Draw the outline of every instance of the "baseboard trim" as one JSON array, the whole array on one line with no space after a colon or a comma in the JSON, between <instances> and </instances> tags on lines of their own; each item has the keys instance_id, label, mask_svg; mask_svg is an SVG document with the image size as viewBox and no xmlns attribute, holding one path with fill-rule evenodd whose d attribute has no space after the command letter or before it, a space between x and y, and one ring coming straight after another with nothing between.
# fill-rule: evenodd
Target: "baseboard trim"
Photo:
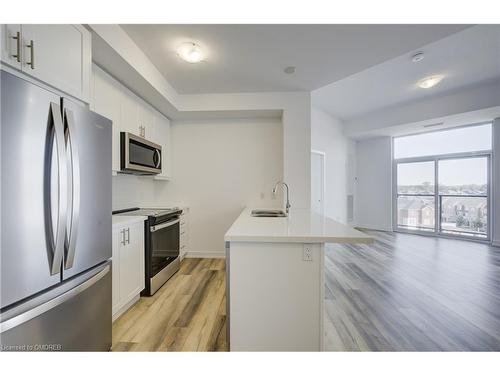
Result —
<instances>
[{"instance_id":1,"label":"baseboard trim","mask_svg":"<svg viewBox=\"0 0 500 375\"><path fill-rule=\"evenodd\" d=\"M500 247L500 241L492 241L492 246L499 247Z\"/></svg>"},{"instance_id":2,"label":"baseboard trim","mask_svg":"<svg viewBox=\"0 0 500 375\"><path fill-rule=\"evenodd\" d=\"M129 302L126 303L120 308L112 315L112 323L132 307L135 303L139 301L140 297L140 294L137 294L136 296L132 298Z\"/></svg>"},{"instance_id":3,"label":"baseboard trim","mask_svg":"<svg viewBox=\"0 0 500 375\"><path fill-rule=\"evenodd\" d=\"M185 258L209 258L224 259L225 257L225 252L216 252L196 251L188 251L186 254Z\"/></svg>"},{"instance_id":4,"label":"baseboard trim","mask_svg":"<svg viewBox=\"0 0 500 375\"><path fill-rule=\"evenodd\" d=\"M355 225L354 228L357 229L371 230L389 232L393 232L393 229L391 228L387 228L371 226L361 225Z\"/></svg>"}]
</instances>

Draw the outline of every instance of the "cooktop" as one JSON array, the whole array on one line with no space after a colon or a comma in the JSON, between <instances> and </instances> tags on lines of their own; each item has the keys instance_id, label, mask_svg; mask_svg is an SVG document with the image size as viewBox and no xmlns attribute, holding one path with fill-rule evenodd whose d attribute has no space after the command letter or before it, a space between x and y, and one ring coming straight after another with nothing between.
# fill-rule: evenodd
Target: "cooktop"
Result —
<instances>
[{"instance_id":1,"label":"cooktop","mask_svg":"<svg viewBox=\"0 0 500 375\"><path fill-rule=\"evenodd\" d=\"M113 215L117 214L137 216L141 216L156 217L175 214L179 214L183 211L179 207L167 208L141 208L135 207L131 208L113 211Z\"/></svg>"}]
</instances>

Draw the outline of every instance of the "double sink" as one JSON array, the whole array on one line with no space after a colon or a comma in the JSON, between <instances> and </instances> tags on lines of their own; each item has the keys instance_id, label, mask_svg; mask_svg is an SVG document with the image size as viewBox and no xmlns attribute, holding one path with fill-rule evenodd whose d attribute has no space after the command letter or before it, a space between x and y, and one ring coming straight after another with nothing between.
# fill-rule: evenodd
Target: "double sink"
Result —
<instances>
[{"instance_id":1,"label":"double sink","mask_svg":"<svg viewBox=\"0 0 500 375\"><path fill-rule=\"evenodd\" d=\"M282 210L270 210L272 209L266 210L262 209L260 210L252 210L251 212L251 216L256 217L285 217L288 215Z\"/></svg>"}]
</instances>

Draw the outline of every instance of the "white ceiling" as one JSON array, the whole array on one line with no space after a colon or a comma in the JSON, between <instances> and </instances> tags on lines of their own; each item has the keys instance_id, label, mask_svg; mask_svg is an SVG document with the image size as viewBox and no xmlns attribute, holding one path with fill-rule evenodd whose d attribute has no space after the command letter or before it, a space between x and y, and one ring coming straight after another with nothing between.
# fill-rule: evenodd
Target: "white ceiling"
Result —
<instances>
[{"instance_id":1,"label":"white ceiling","mask_svg":"<svg viewBox=\"0 0 500 375\"><path fill-rule=\"evenodd\" d=\"M430 99L468 88L476 87L486 83L500 79L500 25L482 25L469 28L440 40L426 45L419 49L425 53L424 61L413 63L411 59L412 54L408 53L340 80L312 92L313 104L344 120L350 120L373 112L407 103ZM430 89L422 89L415 85L420 79L433 74L441 74L445 77L440 84Z\"/></svg>"},{"instance_id":2,"label":"white ceiling","mask_svg":"<svg viewBox=\"0 0 500 375\"><path fill-rule=\"evenodd\" d=\"M183 94L313 90L344 78L399 56L416 50L425 45L465 29L468 25L121 25L125 30L156 66L178 93ZM176 55L176 46L185 41L196 41L207 53L206 61L199 64L190 64L183 61ZM284 74L283 69L288 66L296 66L296 72L292 75ZM380 97L380 85L376 95Z\"/></svg>"}]
</instances>

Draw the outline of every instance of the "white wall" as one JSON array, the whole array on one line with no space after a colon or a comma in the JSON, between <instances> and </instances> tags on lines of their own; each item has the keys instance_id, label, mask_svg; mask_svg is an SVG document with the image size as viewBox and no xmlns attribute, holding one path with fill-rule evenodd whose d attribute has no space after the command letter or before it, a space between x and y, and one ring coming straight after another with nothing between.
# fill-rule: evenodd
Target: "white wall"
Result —
<instances>
[{"instance_id":1,"label":"white wall","mask_svg":"<svg viewBox=\"0 0 500 375\"><path fill-rule=\"evenodd\" d=\"M358 227L381 230L392 231L392 141L391 137L382 137L366 140L358 141L356 145L356 163L357 175L355 209L355 222Z\"/></svg>"},{"instance_id":2,"label":"white wall","mask_svg":"<svg viewBox=\"0 0 500 375\"><path fill-rule=\"evenodd\" d=\"M500 246L500 118L495 118L493 125L493 150L492 171L493 169L492 178L492 208L493 206L492 214L493 218L492 233L492 243L496 246Z\"/></svg>"},{"instance_id":3,"label":"white wall","mask_svg":"<svg viewBox=\"0 0 500 375\"><path fill-rule=\"evenodd\" d=\"M274 207L281 203L280 197L271 200L271 191L277 181L283 178L283 128L280 120L251 119L233 120L221 120L174 121L171 128L172 144L173 180L168 182L154 182L154 191L159 205L184 204L190 207L190 224L189 228L190 244L189 254L193 256L210 254L225 255L224 234L245 206L262 207Z\"/></svg>"},{"instance_id":4,"label":"white wall","mask_svg":"<svg viewBox=\"0 0 500 375\"><path fill-rule=\"evenodd\" d=\"M355 166L349 159L354 159L355 151L355 142L347 138L343 134L343 125L340 120L317 108L311 107L311 149L325 152L325 184L324 211L325 215L344 223L348 223L347 216L347 194L353 194L354 174L348 169L348 165Z\"/></svg>"}]
</instances>

